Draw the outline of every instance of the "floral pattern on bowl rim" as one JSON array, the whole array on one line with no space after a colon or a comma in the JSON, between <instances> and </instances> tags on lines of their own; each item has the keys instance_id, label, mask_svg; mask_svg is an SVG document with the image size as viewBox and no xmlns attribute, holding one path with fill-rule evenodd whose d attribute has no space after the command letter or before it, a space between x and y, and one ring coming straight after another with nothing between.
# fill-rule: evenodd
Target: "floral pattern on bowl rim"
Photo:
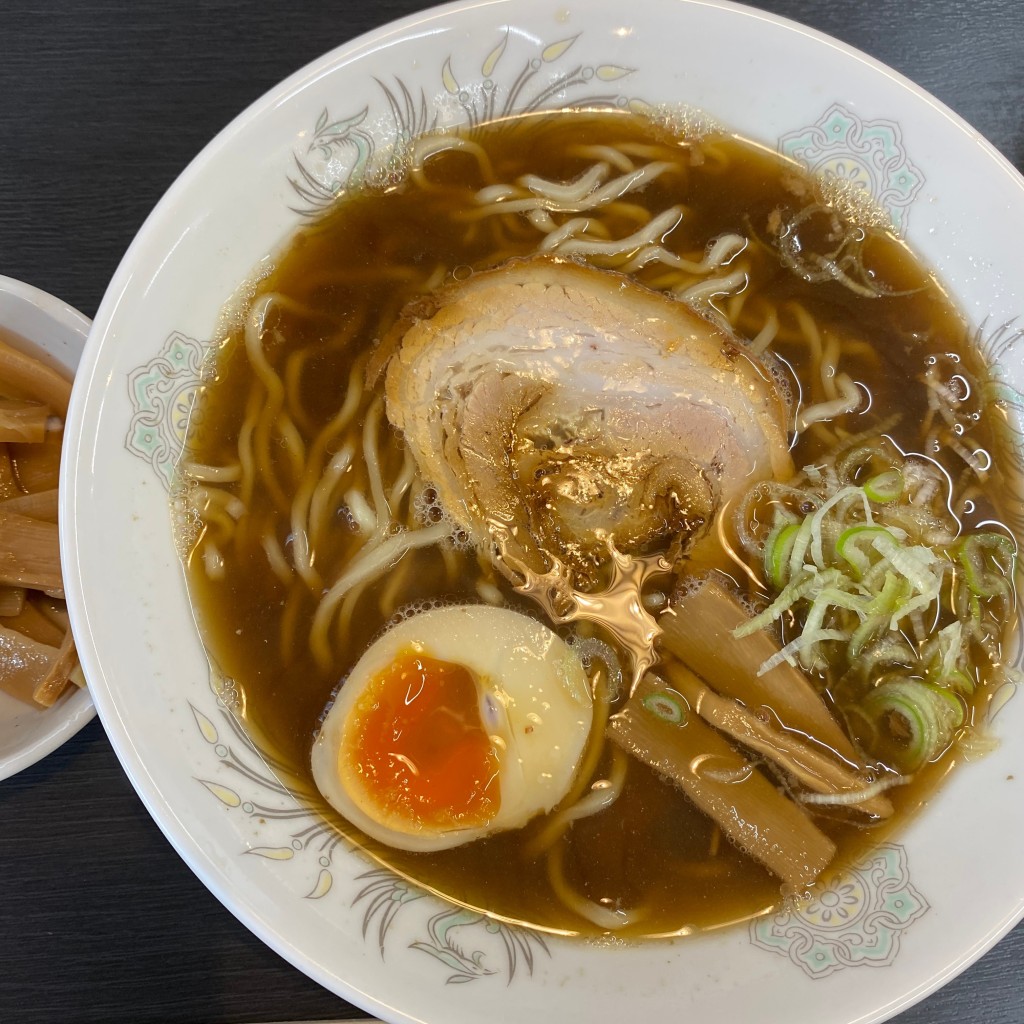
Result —
<instances>
[{"instance_id":1,"label":"floral pattern on bowl rim","mask_svg":"<svg viewBox=\"0 0 1024 1024\"><path fill-rule=\"evenodd\" d=\"M782 135L779 141L779 151L801 163L818 176L830 175L863 191L887 212L897 233L902 234L906 227L913 204L925 183L922 173L911 161L903 145L902 132L898 123L884 119L866 120L836 102L830 106L813 125Z\"/></svg>"},{"instance_id":2,"label":"floral pattern on bowl rim","mask_svg":"<svg viewBox=\"0 0 1024 1024\"><path fill-rule=\"evenodd\" d=\"M784 955L811 978L823 978L846 967L867 966L885 966L892 963L899 951L901 935L930 908L910 880L906 851L902 846L889 843L882 845L831 883L826 890L808 904L757 919L750 924L749 931L753 945Z\"/></svg>"}]
</instances>

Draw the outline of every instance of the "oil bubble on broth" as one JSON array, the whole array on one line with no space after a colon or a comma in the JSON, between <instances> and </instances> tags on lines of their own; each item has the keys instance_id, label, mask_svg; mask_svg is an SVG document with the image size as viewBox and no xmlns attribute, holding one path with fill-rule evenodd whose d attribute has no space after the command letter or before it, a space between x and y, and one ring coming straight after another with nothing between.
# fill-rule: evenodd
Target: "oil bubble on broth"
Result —
<instances>
[{"instance_id":1,"label":"oil bubble on broth","mask_svg":"<svg viewBox=\"0 0 1024 1024\"><path fill-rule=\"evenodd\" d=\"M765 149L703 125L698 133L628 113L563 112L512 119L412 145L404 179L346 194L292 237L224 325L214 377L197 399L203 421L179 467L178 512L192 524L182 558L209 657L240 686L248 731L337 827L385 864L431 890L508 920L567 934L674 935L723 926L803 895L910 817L984 730L987 702L1003 682L1016 621L1014 536L999 523L996 415L980 399L985 367L969 345L967 324L938 283L876 217ZM515 685L502 675L504 643L527 663Z\"/></svg>"}]
</instances>

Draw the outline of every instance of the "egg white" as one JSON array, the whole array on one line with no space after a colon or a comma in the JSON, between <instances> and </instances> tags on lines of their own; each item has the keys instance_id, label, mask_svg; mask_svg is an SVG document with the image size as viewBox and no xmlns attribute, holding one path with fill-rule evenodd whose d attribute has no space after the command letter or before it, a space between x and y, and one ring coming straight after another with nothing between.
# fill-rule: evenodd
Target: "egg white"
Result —
<instances>
[{"instance_id":1,"label":"egg white","mask_svg":"<svg viewBox=\"0 0 1024 1024\"><path fill-rule=\"evenodd\" d=\"M591 694L581 662L571 648L546 626L516 611L481 604L432 609L400 622L375 642L357 662L325 718L312 750L312 776L323 797L342 815L369 836L392 847L419 852L452 848L497 831L517 828L559 804L571 786L593 723ZM440 829L382 809L362 782L345 737L359 724L350 720L367 685L408 651L467 668L476 684L481 715L497 758L500 807L490 821L478 827Z\"/></svg>"}]
</instances>

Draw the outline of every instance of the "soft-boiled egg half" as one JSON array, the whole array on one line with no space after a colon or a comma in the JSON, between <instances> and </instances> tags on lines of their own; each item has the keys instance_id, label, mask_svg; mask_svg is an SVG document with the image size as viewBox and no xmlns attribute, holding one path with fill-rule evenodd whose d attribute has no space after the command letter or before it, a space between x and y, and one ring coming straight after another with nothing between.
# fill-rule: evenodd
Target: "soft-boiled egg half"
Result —
<instances>
[{"instance_id":1,"label":"soft-boiled egg half","mask_svg":"<svg viewBox=\"0 0 1024 1024\"><path fill-rule=\"evenodd\" d=\"M373 839L403 850L430 851L454 847L498 831L518 828L557 805L570 789L592 726L592 699L583 666L575 652L548 627L516 611L488 606L471 605L436 608L401 621L376 641L357 662L326 715L312 751L312 772L321 794L342 815Z\"/></svg>"}]
</instances>

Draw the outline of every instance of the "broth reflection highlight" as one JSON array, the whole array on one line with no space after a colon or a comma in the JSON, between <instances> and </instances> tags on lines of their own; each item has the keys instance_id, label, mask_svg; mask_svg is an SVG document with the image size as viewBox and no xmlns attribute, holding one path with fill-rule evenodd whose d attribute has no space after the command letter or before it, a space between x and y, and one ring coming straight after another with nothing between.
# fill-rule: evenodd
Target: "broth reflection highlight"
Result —
<instances>
[{"instance_id":1,"label":"broth reflection highlight","mask_svg":"<svg viewBox=\"0 0 1024 1024\"><path fill-rule=\"evenodd\" d=\"M1005 678L1003 650L1015 619L1014 544L993 501L993 417L971 385L985 370L966 343L967 325L930 274L884 228L775 155L727 135L694 136L632 115L560 112L412 142L405 177L349 194L295 235L232 317L216 352L215 377L199 397L175 499L191 594L210 657L238 686L246 726L298 787L324 796L370 835L323 806L337 828L422 885L511 920L558 931L639 936L684 933L744 919L803 891L911 814L981 729L988 700ZM502 676L501 642L506 627L561 645L551 671L523 667L521 695ZM412 728L445 715L447 740L419 764L409 754L426 736L388 739L374 708L432 700L423 716L395 716ZM544 779L559 783L517 817L499 812ZM564 754L557 769L528 761L529 745ZM567 724L552 726L549 708L562 702ZM443 774L473 764L458 786ZM390 629L405 644L384 653Z\"/></svg>"}]
</instances>

